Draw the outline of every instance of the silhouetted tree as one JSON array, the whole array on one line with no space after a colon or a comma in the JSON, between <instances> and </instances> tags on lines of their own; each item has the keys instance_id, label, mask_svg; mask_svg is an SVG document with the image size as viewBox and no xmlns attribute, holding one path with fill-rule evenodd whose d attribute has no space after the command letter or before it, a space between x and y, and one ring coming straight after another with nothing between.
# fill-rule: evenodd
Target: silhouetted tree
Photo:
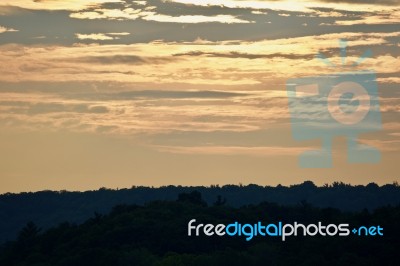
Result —
<instances>
[{"instance_id":1,"label":"silhouetted tree","mask_svg":"<svg viewBox=\"0 0 400 266\"><path fill-rule=\"evenodd\" d=\"M21 242L25 242L30 240L36 237L41 230L31 221L26 224L26 225L20 232L18 236L18 241Z\"/></svg>"},{"instance_id":2,"label":"silhouetted tree","mask_svg":"<svg viewBox=\"0 0 400 266\"><path fill-rule=\"evenodd\" d=\"M202 196L200 192L198 191L193 191L189 193L180 193L178 196L178 202L185 202L197 205L206 206L207 206L207 204L202 198Z\"/></svg>"},{"instance_id":3,"label":"silhouetted tree","mask_svg":"<svg viewBox=\"0 0 400 266\"><path fill-rule=\"evenodd\" d=\"M222 198L222 197L223 196L219 195L218 194L217 199L214 203L213 205L216 206L220 206L225 205L227 201L226 198Z\"/></svg>"}]
</instances>

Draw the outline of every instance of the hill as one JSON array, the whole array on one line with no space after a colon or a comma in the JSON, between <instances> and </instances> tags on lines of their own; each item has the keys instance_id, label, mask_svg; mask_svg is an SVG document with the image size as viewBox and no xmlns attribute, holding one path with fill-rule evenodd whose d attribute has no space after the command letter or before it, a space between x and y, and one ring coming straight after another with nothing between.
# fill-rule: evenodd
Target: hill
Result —
<instances>
[{"instance_id":1,"label":"hill","mask_svg":"<svg viewBox=\"0 0 400 266\"><path fill-rule=\"evenodd\" d=\"M103 214L107 213L115 206L121 204L130 204L143 205L154 200L175 200L180 193L186 193L196 190L200 192L208 205L212 205L219 197L221 201L226 201L226 206L237 207L264 202L268 202L294 206L301 203L306 203L323 208L327 207L336 208L343 211L356 211L367 209L371 211L386 205L396 205L400 203L400 187L396 184L380 186L373 183L363 186L353 186L337 182L317 188L310 180L301 184L288 187L282 186L273 187L253 185L241 186L232 185L204 187L192 187L170 186L157 188L141 187L133 187L129 189L114 190L103 188L96 191L77 192L57 191L44 191L15 194L9 193L0 195L0 243L15 239L18 231L30 221L34 221L38 226L45 229L65 222L81 224L95 213Z\"/></svg>"},{"instance_id":2,"label":"hill","mask_svg":"<svg viewBox=\"0 0 400 266\"><path fill-rule=\"evenodd\" d=\"M119 205L114 207L109 214L104 215L96 214L80 225L64 223L43 232L33 223L29 223L20 232L17 240L0 247L0 265L17 266L21 265L40 266L78 266L82 265L105 266L113 265L158 266L218 266L298 265L399 265L398 249L400 233L398 222L400 218L400 206L378 208L371 212L367 211L345 212L331 208L317 208L305 203L294 206L284 206L274 203L264 203L239 207L233 207L216 204L207 207L198 192L180 194L177 201L157 201L148 203L143 206L135 205ZM327 224L349 223L353 226L363 226L379 225L384 228L384 236L359 236L352 234L348 236L305 236L291 237L283 241L278 237L266 236L257 236L247 242L244 236L226 237L215 236L207 237L203 234L199 236L188 236L188 222L192 219L196 219L200 222L215 224L236 222L253 224L259 221L276 223L280 221L287 223L300 222L306 224L320 222Z\"/></svg>"}]
</instances>

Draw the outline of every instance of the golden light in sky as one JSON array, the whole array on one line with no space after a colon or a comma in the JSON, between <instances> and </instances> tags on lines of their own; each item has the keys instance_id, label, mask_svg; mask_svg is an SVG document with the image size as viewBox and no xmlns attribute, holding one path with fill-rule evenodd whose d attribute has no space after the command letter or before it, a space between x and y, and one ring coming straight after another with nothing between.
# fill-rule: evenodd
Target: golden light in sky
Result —
<instances>
[{"instance_id":1,"label":"golden light in sky","mask_svg":"<svg viewBox=\"0 0 400 266\"><path fill-rule=\"evenodd\" d=\"M0 2L0 192L51 189L91 189L101 187L127 187L139 185L256 183L261 184L289 184L307 179L319 184L340 180L352 183L385 183L399 180L395 162L400 158L399 90L400 76L400 5L392 0L368 1L314 1L197 1L193 0L149 1L99 0L95 1L51 0L36 1L19 0ZM348 40L347 60L351 65L369 48L374 55L354 70L372 69L377 73L383 130L362 136L361 141L379 148L383 153L382 163L374 165L349 165L343 156L346 146L344 138L334 139L335 166L330 169L300 169L296 161L300 152L320 145L319 140L298 143L292 139L285 81L292 78L331 74L335 72L315 57L321 51L334 63L341 62L338 39Z\"/></svg>"}]
</instances>

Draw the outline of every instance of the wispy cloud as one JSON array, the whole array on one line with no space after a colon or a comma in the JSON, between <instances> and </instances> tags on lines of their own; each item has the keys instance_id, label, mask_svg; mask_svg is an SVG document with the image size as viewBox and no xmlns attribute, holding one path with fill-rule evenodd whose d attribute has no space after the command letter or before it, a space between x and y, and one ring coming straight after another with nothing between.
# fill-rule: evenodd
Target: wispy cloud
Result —
<instances>
[{"instance_id":1,"label":"wispy cloud","mask_svg":"<svg viewBox=\"0 0 400 266\"><path fill-rule=\"evenodd\" d=\"M132 20L138 19L140 17L145 15L141 9L128 8L122 9L112 9L96 8L98 9L93 9L89 11L84 11L71 13L70 16L71 18L82 19L100 19L119 20L123 20L127 19Z\"/></svg>"},{"instance_id":2,"label":"wispy cloud","mask_svg":"<svg viewBox=\"0 0 400 266\"><path fill-rule=\"evenodd\" d=\"M109 35L122 36L126 36L132 34L128 32L113 32L111 33L106 33Z\"/></svg>"},{"instance_id":3,"label":"wispy cloud","mask_svg":"<svg viewBox=\"0 0 400 266\"><path fill-rule=\"evenodd\" d=\"M262 58L268 59L277 58L294 59L298 59L309 60L315 58L315 54L286 54L282 53L262 54L256 54L236 52L235 51L227 52L214 52L194 51L190 51L192 52L174 54L173 56L195 56L193 57L202 56L210 57L233 58L256 59L264 59Z\"/></svg>"},{"instance_id":4,"label":"wispy cloud","mask_svg":"<svg viewBox=\"0 0 400 266\"><path fill-rule=\"evenodd\" d=\"M396 6L400 5L398 1L396 0L320 0L321 2L332 3L340 3L359 4L378 5L387 5L391 6L392 5Z\"/></svg>"},{"instance_id":5,"label":"wispy cloud","mask_svg":"<svg viewBox=\"0 0 400 266\"><path fill-rule=\"evenodd\" d=\"M400 5L396 0L354 0L356 1L348 0L342 0L338 1L332 0L284 0L211 0L166 0L169 2L174 2L191 5L208 6L223 6L231 8L269 9L274 10L312 13L314 8L321 7L352 11L375 11L384 9L389 10L391 9L393 5Z\"/></svg>"},{"instance_id":6,"label":"wispy cloud","mask_svg":"<svg viewBox=\"0 0 400 266\"><path fill-rule=\"evenodd\" d=\"M113 40L114 38L101 33L96 33L98 34L76 34L76 37L81 40Z\"/></svg>"},{"instance_id":7,"label":"wispy cloud","mask_svg":"<svg viewBox=\"0 0 400 266\"><path fill-rule=\"evenodd\" d=\"M117 9L95 9L91 11L83 11L70 14L71 18L82 19L99 19L120 20L127 19L131 20L140 19L148 21L154 21L168 23L187 23L191 24L200 23L209 23L213 22L230 24L237 23L251 23L251 21L240 19L234 16L230 15L222 15L222 14L213 16L201 15L184 15L174 16L163 14L157 13L153 11L144 10L140 9L126 8L121 10Z\"/></svg>"},{"instance_id":8,"label":"wispy cloud","mask_svg":"<svg viewBox=\"0 0 400 266\"><path fill-rule=\"evenodd\" d=\"M101 33L83 34L78 34L80 33L75 34L76 38L80 39L81 40L89 40L100 41L115 40L119 39L123 36L127 36L131 34L128 32L112 32L110 33Z\"/></svg>"},{"instance_id":9,"label":"wispy cloud","mask_svg":"<svg viewBox=\"0 0 400 266\"><path fill-rule=\"evenodd\" d=\"M390 24L399 24L400 22L400 9L395 9L393 10L379 13L375 14L366 14L362 16L358 19L344 20L336 20L334 24L337 25L347 25L345 26L354 25L369 25Z\"/></svg>"},{"instance_id":10,"label":"wispy cloud","mask_svg":"<svg viewBox=\"0 0 400 266\"><path fill-rule=\"evenodd\" d=\"M0 34L6 32L17 32L18 30L12 28L8 28L6 27L0 26Z\"/></svg>"},{"instance_id":11,"label":"wispy cloud","mask_svg":"<svg viewBox=\"0 0 400 266\"><path fill-rule=\"evenodd\" d=\"M78 44L70 47L60 46L36 47L38 46L6 45L0 46L0 58L3 63L0 67L2 73L0 80L7 81L23 80L28 81L114 81L135 83L152 82L156 84L210 84L219 85L262 84L267 81L276 82L291 77L312 75L317 72L323 74L332 70L314 58L319 50L335 51L332 62L340 62L337 40L341 38L347 38L350 46L358 47L359 53L348 54L348 62L355 62L365 49L371 45L380 46L391 45L390 39L400 36L400 32L380 33L365 33L343 32L338 33L279 39L254 41L191 42L168 42L160 41L143 44L119 45L90 45ZM400 68L399 57L388 54L381 54L369 59L363 64L363 68L373 68L379 73L397 73ZM81 34L77 35L81 42L88 41L93 42L110 41L120 36L104 33L97 34ZM15 56L19 56L20 60L15 60ZM140 64L141 68L133 67ZM390 82L396 82L395 78Z\"/></svg>"},{"instance_id":12,"label":"wispy cloud","mask_svg":"<svg viewBox=\"0 0 400 266\"><path fill-rule=\"evenodd\" d=\"M121 0L31 0L2 0L0 5L7 6L13 6L18 7L35 10L79 10L94 6L98 6L105 3L125 3Z\"/></svg>"},{"instance_id":13,"label":"wispy cloud","mask_svg":"<svg viewBox=\"0 0 400 266\"><path fill-rule=\"evenodd\" d=\"M400 57L399 46L400 4L398 0L151 0L145 1L109 0L2 0L0 4L0 132L2 136L0 155L3 160L0 176L5 176L1 188L10 183L6 176L19 174L45 185L37 176L47 175L52 182L59 182L60 172L70 183L70 176L77 176L76 182L82 184L82 176L104 176L123 176L129 184L132 176L164 177L164 184L178 177L185 180L209 176L222 176L227 183L234 177L240 182L243 176L259 176L262 184L266 175L286 178L312 175L327 176L333 172L299 171L295 160L300 153L320 146L320 138L303 143L294 141L291 134L291 118L298 117L288 112L292 106L287 96L287 80L291 78L314 77L340 72L372 70L377 74L383 131L362 135L360 141L379 148L391 156L383 156L383 160L389 160L370 171L372 166L345 166L341 160L337 172L341 176L358 171L351 179L365 181L366 176L380 176L388 180L398 175L398 170L393 164L400 151L398 115L400 111ZM301 117L307 117L320 129L325 126L322 119L330 117L326 99L315 100L296 109ZM338 39L345 39L349 42L344 67L342 62ZM357 67L351 67L368 48L374 54ZM334 146L346 154L345 140L334 140ZM315 57L322 52L336 67L331 67ZM346 112L353 109L340 108Z\"/></svg>"},{"instance_id":14,"label":"wispy cloud","mask_svg":"<svg viewBox=\"0 0 400 266\"><path fill-rule=\"evenodd\" d=\"M205 16L201 15L188 15L176 16L176 17L165 15L153 13L142 17L142 19L152 21L164 22L177 23L207 23L214 22L231 24L236 23L251 23L251 21L240 19L230 15Z\"/></svg>"},{"instance_id":15,"label":"wispy cloud","mask_svg":"<svg viewBox=\"0 0 400 266\"><path fill-rule=\"evenodd\" d=\"M59 96L33 92L29 93L2 93L2 99L0 103L0 120L7 121L16 121L23 126L29 125L31 129L38 128L46 121L48 128L93 132L98 126L107 127L113 127L113 133L124 135L142 133L151 134L163 132L184 131L212 132L214 131L245 132L259 129L271 124L277 119L281 119L287 114L279 98L271 99L272 93L238 93L219 91L130 91L117 93L96 93L88 94L76 93L75 95ZM263 99L270 102L268 109L261 103ZM74 120L72 124L67 121Z\"/></svg>"},{"instance_id":16,"label":"wispy cloud","mask_svg":"<svg viewBox=\"0 0 400 266\"><path fill-rule=\"evenodd\" d=\"M213 155L229 155L233 156L235 155L258 156L262 157L275 156L296 156L302 152L310 149L310 147L282 147L278 146L260 147L261 146L255 147L227 146L175 146L151 146L155 149L161 152L173 153L178 154L190 154Z\"/></svg>"}]
</instances>

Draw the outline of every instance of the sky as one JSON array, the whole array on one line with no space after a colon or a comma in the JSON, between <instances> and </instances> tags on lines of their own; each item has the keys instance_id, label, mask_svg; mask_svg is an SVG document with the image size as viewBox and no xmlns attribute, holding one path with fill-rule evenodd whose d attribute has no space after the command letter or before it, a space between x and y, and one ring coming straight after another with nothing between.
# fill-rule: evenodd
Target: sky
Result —
<instances>
[{"instance_id":1,"label":"sky","mask_svg":"<svg viewBox=\"0 0 400 266\"><path fill-rule=\"evenodd\" d=\"M102 187L119 188L138 186L237 184L288 185L310 180L319 185L336 181L357 184L400 182L398 162L400 158L400 6L399 0L225 0L153 0L145 1L111 0L1 0L0 8L0 193L47 190L90 190ZM333 164L331 168L303 169L299 164L299 154L321 146L321 138L299 141L293 138L287 91L288 79L324 76L351 71L372 71L376 73L382 125L381 130L362 133L358 140L380 150L382 157L379 163L348 163L346 136L333 138ZM347 56L342 67L339 40L347 40ZM369 49L373 54L358 66L353 65ZM320 109L310 106L310 115L318 122ZM320 51L336 68L316 58Z\"/></svg>"}]
</instances>

